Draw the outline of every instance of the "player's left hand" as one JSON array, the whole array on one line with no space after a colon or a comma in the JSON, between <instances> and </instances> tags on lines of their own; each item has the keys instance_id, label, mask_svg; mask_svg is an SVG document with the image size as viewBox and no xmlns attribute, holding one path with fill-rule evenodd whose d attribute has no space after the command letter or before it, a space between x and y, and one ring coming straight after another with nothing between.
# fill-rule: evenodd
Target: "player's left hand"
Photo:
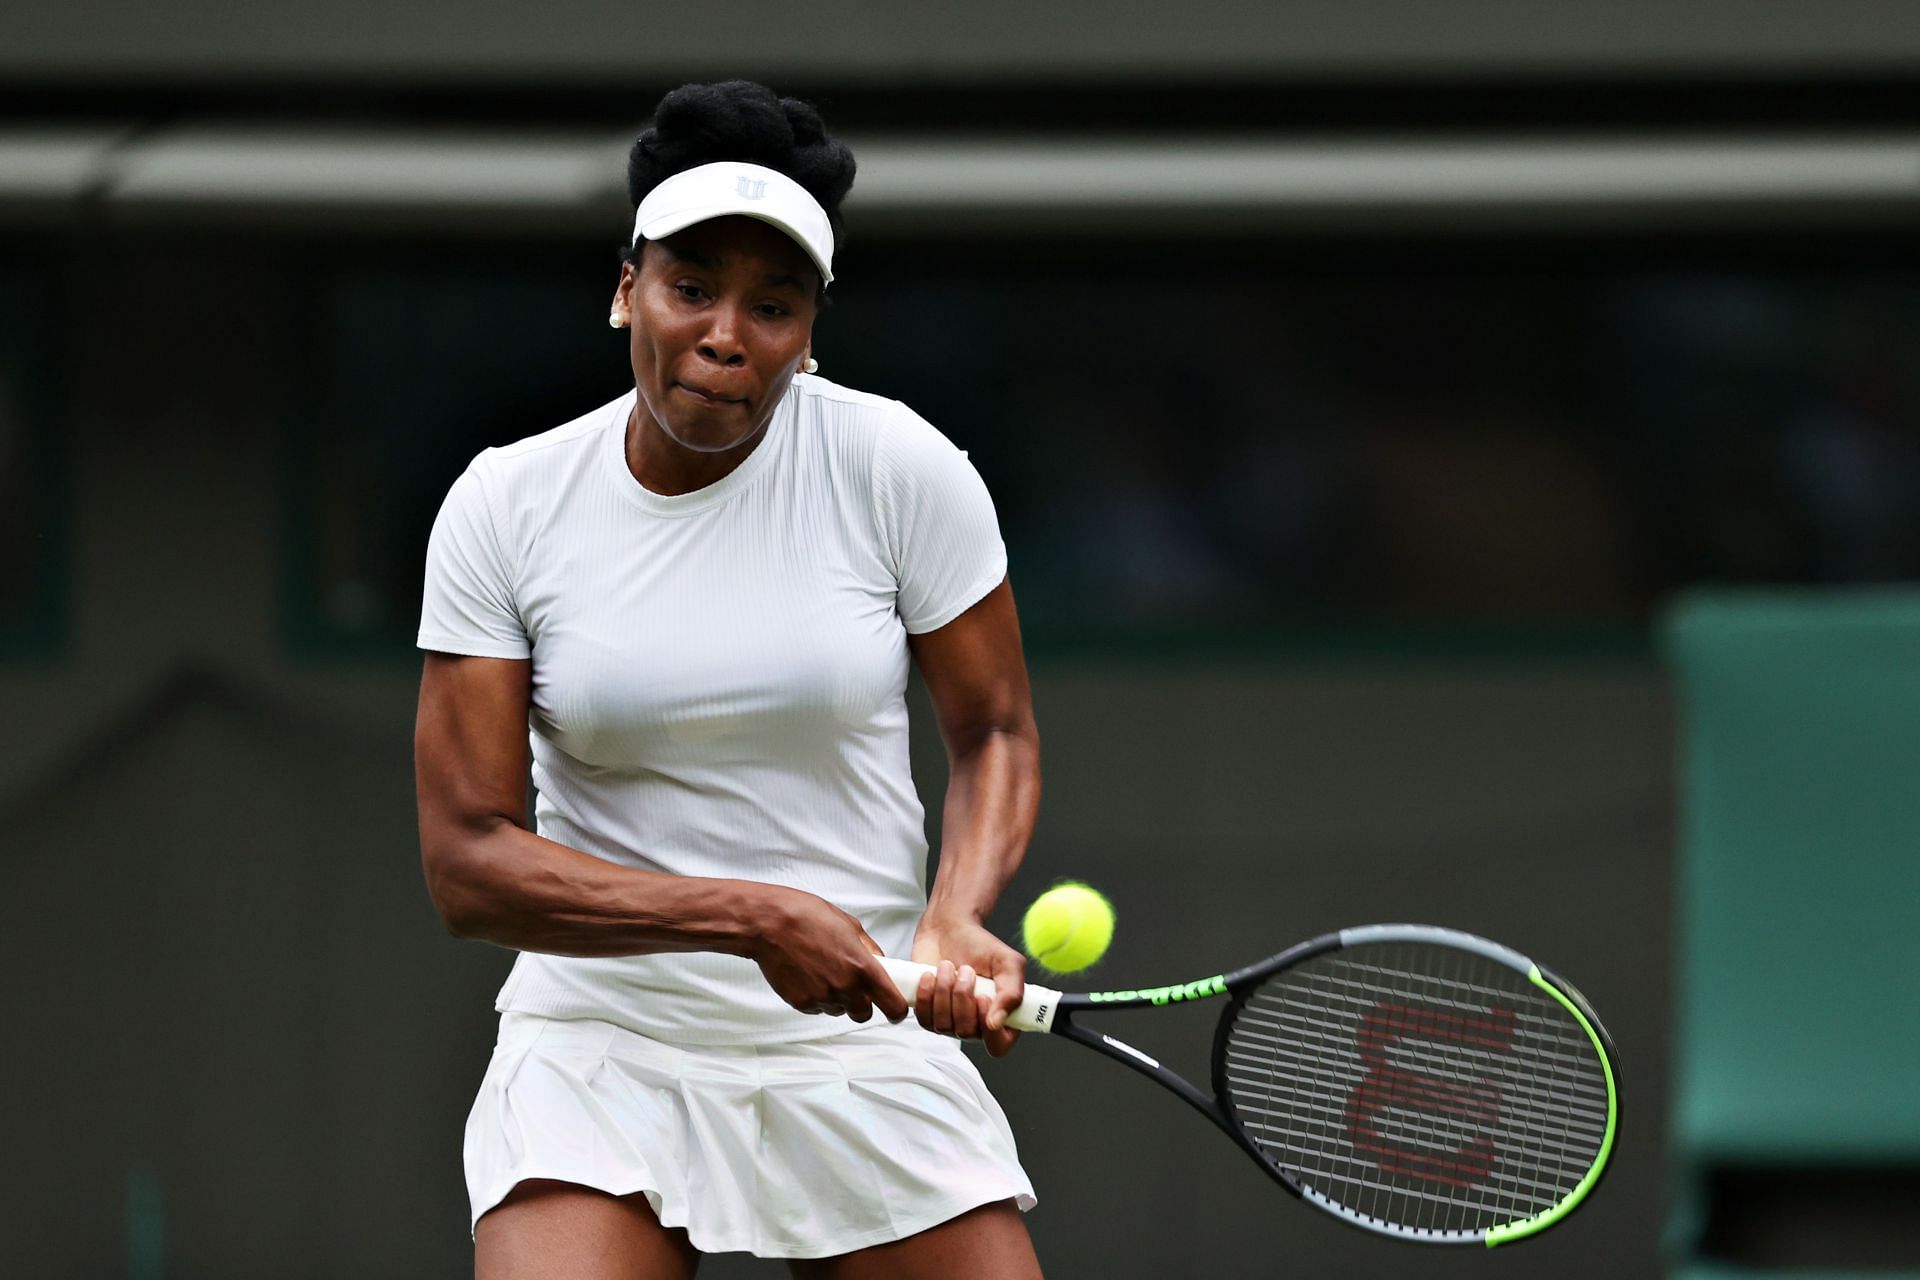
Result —
<instances>
[{"instance_id":1,"label":"player's left hand","mask_svg":"<svg viewBox=\"0 0 1920 1280\"><path fill-rule=\"evenodd\" d=\"M921 919L912 948L912 960L938 967L935 972L922 978L915 1002L915 1014L925 1029L965 1039L980 1039L993 1057L1003 1056L1012 1049L1021 1034L1004 1024L1009 1011L1018 1005L1024 993L1025 957L972 920L942 921L929 916ZM974 994L976 976L991 978L997 990L991 999Z\"/></svg>"}]
</instances>

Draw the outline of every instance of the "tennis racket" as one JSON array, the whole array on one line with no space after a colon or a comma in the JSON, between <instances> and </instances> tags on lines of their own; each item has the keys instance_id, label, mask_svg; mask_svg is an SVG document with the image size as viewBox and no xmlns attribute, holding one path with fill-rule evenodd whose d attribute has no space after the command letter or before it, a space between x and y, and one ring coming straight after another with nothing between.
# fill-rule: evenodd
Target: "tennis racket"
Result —
<instances>
[{"instance_id":1,"label":"tennis racket","mask_svg":"<svg viewBox=\"0 0 1920 1280\"><path fill-rule=\"evenodd\" d=\"M1198 1110L1296 1197L1358 1227L1414 1243L1496 1246L1531 1237L1563 1219L1589 1196L1607 1167L1619 1126L1618 1079L1609 1038L1584 998L1563 980L1508 947L1465 933L1431 926L1392 924L1354 928L1312 939L1243 969L1169 987L1068 994L1029 983L1008 1025L1075 1040L1156 1081ZM1211 1097L1139 1049L1076 1022L1088 1010L1155 1006L1226 996L1213 1040ZM890 975L911 1002L927 965L883 957Z\"/></svg>"}]
</instances>

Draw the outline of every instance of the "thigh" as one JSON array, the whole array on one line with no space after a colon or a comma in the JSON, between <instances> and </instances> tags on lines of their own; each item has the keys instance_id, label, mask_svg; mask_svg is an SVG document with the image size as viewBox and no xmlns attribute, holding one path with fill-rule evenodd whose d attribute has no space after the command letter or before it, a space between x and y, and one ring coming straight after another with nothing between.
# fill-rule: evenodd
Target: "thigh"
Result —
<instances>
[{"instance_id":1,"label":"thigh","mask_svg":"<svg viewBox=\"0 0 1920 1280\"><path fill-rule=\"evenodd\" d=\"M616 1197L574 1184L547 1180L523 1180L500 1204L481 1217L475 1228L475 1280L687 1280L694 1275L699 1259L684 1230L663 1228L643 1194Z\"/></svg>"},{"instance_id":2,"label":"thigh","mask_svg":"<svg viewBox=\"0 0 1920 1280\"><path fill-rule=\"evenodd\" d=\"M790 1269L796 1280L967 1280L990 1276L997 1280L1040 1280L1042 1273L1020 1213L1010 1200L980 1207L907 1238L832 1258L791 1262Z\"/></svg>"}]
</instances>

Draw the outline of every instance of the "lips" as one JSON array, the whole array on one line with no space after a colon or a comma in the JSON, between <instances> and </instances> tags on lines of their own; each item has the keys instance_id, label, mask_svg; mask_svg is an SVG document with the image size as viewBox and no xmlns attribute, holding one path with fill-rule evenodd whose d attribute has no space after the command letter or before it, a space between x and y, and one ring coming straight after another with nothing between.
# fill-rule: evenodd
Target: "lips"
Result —
<instances>
[{"instance_id":1,"label":"lips","mask_svg":"<svg viewBox=\"0 0 1920 1280\"><path fill-rule=\"evenodd\" d=\"M678 382L674 386L698 402L714 406L743 403L743 398L723 396L717 390L705 389L682 382Z\"/></svg>"}]
</instances>

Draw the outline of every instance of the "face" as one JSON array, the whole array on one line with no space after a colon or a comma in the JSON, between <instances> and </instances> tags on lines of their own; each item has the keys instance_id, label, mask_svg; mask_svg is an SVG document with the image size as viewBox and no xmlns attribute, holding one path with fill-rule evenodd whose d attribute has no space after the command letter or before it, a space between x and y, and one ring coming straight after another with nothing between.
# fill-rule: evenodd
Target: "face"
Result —
<instances>
[{"instance_id":1,"label":"face","mask_svg":"<svg viewBox=\"0 0 1920 1280\"><path fill-rule=\"evenodd\" d=\"M729 216L700 223L666 239L644 244L638 268L625 266L612 308L630 319L630 360L643 413L640 428L655 426L675 445L700 453L720 453L755 441L809 352L820 275L804 251L782 232L756 219Z\"/></svg>"}]
</instances>

